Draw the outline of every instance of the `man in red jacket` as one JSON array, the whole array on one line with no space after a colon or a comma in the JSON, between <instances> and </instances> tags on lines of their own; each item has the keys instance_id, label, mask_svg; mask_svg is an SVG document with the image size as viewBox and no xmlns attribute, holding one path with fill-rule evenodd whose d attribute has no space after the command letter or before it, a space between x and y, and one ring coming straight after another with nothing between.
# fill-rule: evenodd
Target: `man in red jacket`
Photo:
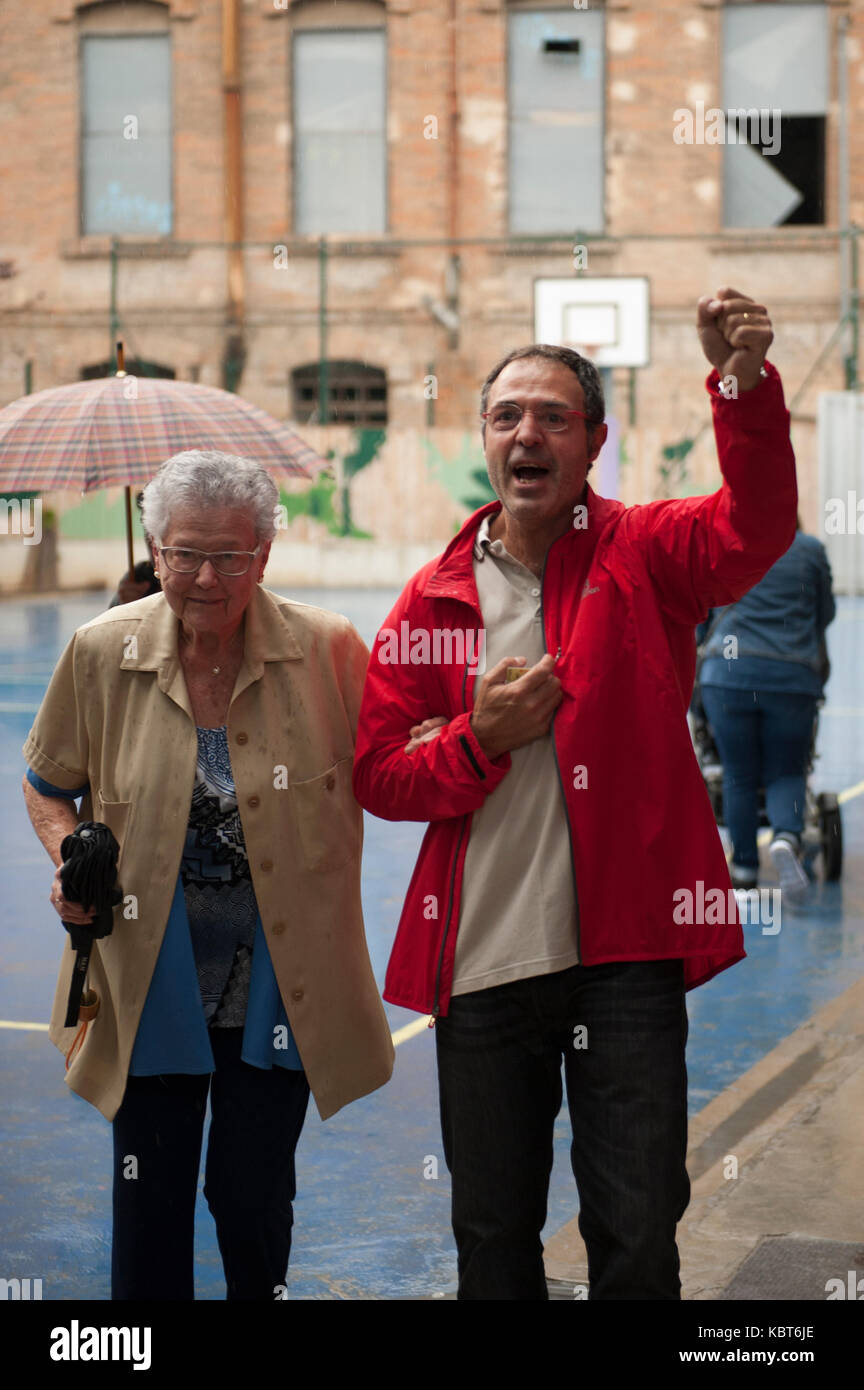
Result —
<instances>
[{"instance_id":1,"label":"man in red jacket","mask_svg":"<svg viewBox=\"0 0 864 1390\"><path fill-rule=\"evenodd\" d=\"M688 1203L684 993L744 957L742 934L723 850L686 725L695 661L694 628L710 608L734 601L755 584L794 539L797 501L794 460L780 378L764 357L774 335L765 307L727 287L698 301L698 334L713 371L708 379L723 486L713 495L627 507L593 493L586 476L606 437L601 382L595 366L571 350L535 345L508 354L490 373L481 391L486 463L498 500L472 515L445 552L411 579L375 641L361 708L353 787L360 803L380 818L429 821L386 974L385 999L434 1015L445 1157L451 1174L460 1299L545 1299L542 1242L563 1060L573 1139L571 1150L592 1299L680 1299L676 1226Z\"/></svg>"}]
</instances>

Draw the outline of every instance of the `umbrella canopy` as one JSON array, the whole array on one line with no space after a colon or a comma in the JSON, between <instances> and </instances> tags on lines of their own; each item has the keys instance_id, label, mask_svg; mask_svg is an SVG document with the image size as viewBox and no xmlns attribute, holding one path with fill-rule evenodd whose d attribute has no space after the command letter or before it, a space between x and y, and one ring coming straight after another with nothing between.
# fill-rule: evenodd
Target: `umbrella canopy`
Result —
<instances>
[{"instance_id":1,"label":"umbrella canopy","mask_svg":"<svg viewBox=\"0 0 864 1390\"><path fill-rule=\"evenodd\" d=\"M330 465L290 427L232 393L195 383L159 378L133 377L122 373L29 394L0 409L0 483L5 491L75 489L85 492L106 487L144 485L166 458L187 448L210 448L245 456L285 475L311 479Z\"/></svg>"}]
</instances>

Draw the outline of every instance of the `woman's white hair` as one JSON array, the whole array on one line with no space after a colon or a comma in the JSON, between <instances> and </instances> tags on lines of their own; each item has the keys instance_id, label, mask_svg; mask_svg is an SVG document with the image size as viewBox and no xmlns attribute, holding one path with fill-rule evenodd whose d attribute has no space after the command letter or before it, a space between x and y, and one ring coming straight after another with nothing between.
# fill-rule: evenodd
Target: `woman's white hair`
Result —
<instances>
[{"instance_id":1,"label":"woman's white hair","mask_svg":"<svg viewBox=\"0 0 864 1390\"><path fill-rule=\"evenodd\" d=\"M277 531L276 510L279 500L279 491L274 481L262 466L249 459L215 450L190 449L176 454L167 460L143 490L141 512L143 529L160 545L175 511L191 508L198 512L215 507L228 507L247 511L251 516L258 541L272 541Z\"/></svg>"}]
</instances>

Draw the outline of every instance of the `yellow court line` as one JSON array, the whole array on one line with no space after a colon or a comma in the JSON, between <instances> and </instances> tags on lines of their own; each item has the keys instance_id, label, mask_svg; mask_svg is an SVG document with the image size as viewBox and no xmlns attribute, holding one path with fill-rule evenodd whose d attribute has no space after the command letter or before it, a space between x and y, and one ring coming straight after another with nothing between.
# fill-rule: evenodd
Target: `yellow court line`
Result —
<instances>
[{"instance_id":1,"label":"yellow court line","mask_svg":"<svg viewBox=\"0 0 864 1390\"><path fill-rule=\"evenodd\" d=\"M403 1042L419 1034L429 1027L430 1017L422 1017L398 1030L391 1035L394 1046L398 1046ZM864 794L864 780L838 793L838 803L843 804L855 798ZM773 833L770 827L766 827L759 832L758 842L761 848L770 841ZM726 859L731 859L732 850L730 849Z\"/></svg>"},{"instance_id":2,"label":"yellow court line","mask_svg":"<svg viewBox=\"0 0 864 1390\"><path fill-rule=\"evenodd\" d=\"M415 1036L429 1027L429 1018L424 1016L404 1026L390 1035L395 1047ZM47 1032L50 1026L46 1023L0 1020L0 1029L39 1031Z\"/></svg>"},{"instance_id":3,"label":"yellow court line","mask_svg":"<svg viewBox=\"0 0 864 1390\"><path fill-rule=\"evenodd\" d=\"M404 1026L391 1035L392 1040L395 1047L419 1034L424 1030L429 1028L429 1016L424 1016Z\"/></svg>"},{"instance_id":4,"label":"yellow court line","mask_svg":"<svg viewBox=\"0 0 864 1390\"><path fill-rule=\"evenodd\" d=\"M429 1028L429 1015L420 1017L391 1034L391 1039L395 1048ZM0 1020L0 1029L39 1031L48 1032L49 1024L41 1023ZM838 803L844 803L864 793L864 780L838 793ZM759 845L766 843L773 835L769 827L759 832Z\"/></svg>"}]
</instances>

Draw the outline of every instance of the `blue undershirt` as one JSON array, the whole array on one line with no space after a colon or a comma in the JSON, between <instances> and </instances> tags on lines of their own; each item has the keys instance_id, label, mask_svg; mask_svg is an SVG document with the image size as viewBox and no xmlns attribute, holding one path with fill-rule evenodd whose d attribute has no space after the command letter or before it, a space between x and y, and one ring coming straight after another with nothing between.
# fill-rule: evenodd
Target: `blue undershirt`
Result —
<instances>
[{"instance_id":1,"label":"blue undershirt","mask_svg":"<svg viewBox=\"0 0 864 1390\"><path fill-rule=\"evenodd\" d=\"M193 951L182 880L178 877L164 936L138 1028L129 1069L129 1075L153 1075L169 1073L204 1074L215 1070ZM276 1065L293 1070L304 1070L282 1002L259 913L256 922L249 989L241 1054L242 1060L263 1070ZM74 791L59 788L41 778L28 768L26 777L40 794L76 801L88 791L88 784Z\"/></svg>"}]
</instances>

